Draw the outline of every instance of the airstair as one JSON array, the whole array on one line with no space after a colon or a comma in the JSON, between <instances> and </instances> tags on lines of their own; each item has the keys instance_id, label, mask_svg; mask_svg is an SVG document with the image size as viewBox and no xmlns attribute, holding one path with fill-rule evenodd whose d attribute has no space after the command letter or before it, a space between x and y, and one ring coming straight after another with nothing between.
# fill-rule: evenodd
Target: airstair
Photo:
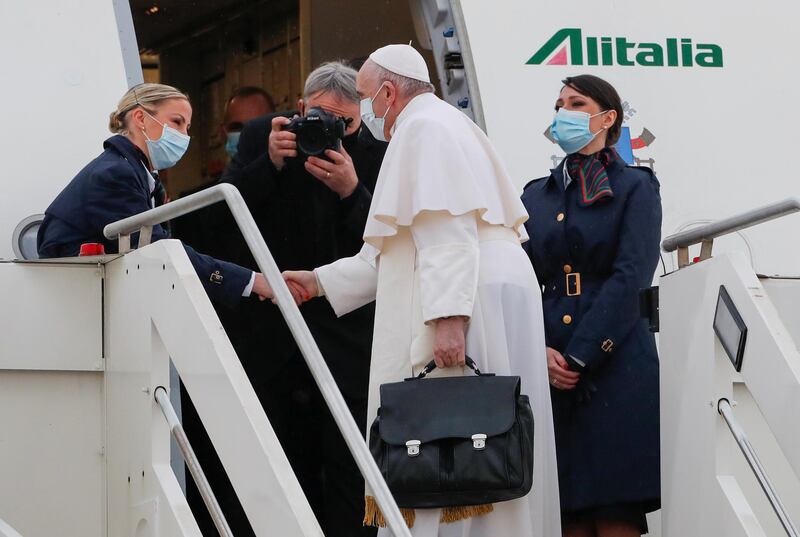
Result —
<instances>
[{"instance_id":1,"label":"airstair","mask_svg":"<svg viewBox=\"0 0 800 537\"><path fill-rule=\"evenodd\" d=\"M0 287L5 301L0 311L0 471L0 536L197 536L201 535L171 464L170 444L173 437L223 537L231 534L187 440L169 397L171 364L186 387L257 536L314 536L323 535L250 383L179 241L165 240L148 245L153 225L220 201L226 201L259 266L276 292L277 302L361 470L374 490L395 536L410 534L239 192L231 185L221 185L110 225L104 234L119 239L123 255L0 263ZM661 536L798 536L794 520L800 519L800 351L800 276L757 276L745 256L735 251L712 257L714 238L800 210L799 199L791 199L666 238L663 249L678 251L680 269L660 278L662 482ZM689 247L701 243L700 257L689 263ZM140 233L139 248L130 249L132 233Z\"/></svg>"},{"instance_id":2,"label":"airstair","mask_svg":"<svg viewBox=\"0 0 800 537\"><path fill-rule=\"evenodd\" d=\"M797 523L800 519L800 357L797 344L800 339L800 267L794 267L795 274L770 277L756 274L744 254L735 251L712 257L714 239L800 211L800 199L792 198L666 238L663 245L665 251L677 251L680 269L660 279L661 442L662 464L662 534L669 537L720 536L798 536ZM691 264L689 248L700 243L700 255ZM798 248L794 237L781 241L787 248Z\"/></svg>"},{"instance_id":3,"label":"airstair","mask_svg":"<svg viewBox=\"0 0 800 537\"><path fill-rule=\"evenodd\" d=\"M119 239L122 255L0 263L0 291L5 300L0 312L0 476L0 537L54 537L167 537L201 536L171 464L170 447L172 433L222 537L232 535L185 435L169 397L170 361L184 384L257 536L307 537L323 534L232 346L180 242L168 239L148 245L153 225L223 200L227 203L260 268L274 290L278 304L361 471L373 490L395 536L411 535L351 415L238 190L230 185L220 185L108 226L105 235ZM131 233L139 233L139 248L131 251Z\"/></svg>"}]
</instances>

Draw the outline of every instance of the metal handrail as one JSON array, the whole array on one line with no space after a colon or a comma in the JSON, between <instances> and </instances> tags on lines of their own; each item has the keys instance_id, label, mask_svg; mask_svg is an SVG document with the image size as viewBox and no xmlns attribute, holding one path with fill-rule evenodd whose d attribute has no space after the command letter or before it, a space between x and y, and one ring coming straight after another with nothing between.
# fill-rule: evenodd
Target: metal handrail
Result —
<instances>
[{"instance_id":1,"label":"metal handrail","mask_svg":"<svg viewBox=\"0 0 800 537\"><path fill-rule=\"evenodd\" d=\"M750 444L744 431L735 419L730 403L727 399L723 398L718 401L718 412L722 415L739 447L752 470L755 476L787 534L791 537L798 537L798 532L767 475L751 444Z\"/></svg>"},{"instance_id":2,"label":"metal handrail","mask_svg":"<svg viewBox=\"0 0 800 537\"><path fill-rule=\"evenodd\" d=\"M171 219L222 201L226 202L259 268L266 278L274 293L277 304L293 335L358 466L374 493L388 526L396 537L412 537L410 532L392 495L372 456L310 331L293 299L269 250L250 212L237 188L229 184L220 184L205 190L105 226L104 235L110 239L117 238L129 240L131 234L141 229L150 230L154 226Z\"/></svg>"},{"instance_id":3,"label":"metal handrail","mask_svg":"<svg viewBox=\"0 0 800 537\"><path fill-rule=\"evenodd\" d=\"M786 199L760 207L723 219L669 236L662 243L662 247L665 252L670 252L706 241L711 241L715 238L766 222L796 212L800 211L800 198L795 197Z\"/></svg>"},{"instance_id":4,"label":"metal handrail","mask_svg":"<svg viewBox=\"0 0 800 537\"><path fill-rule=\"evenodd\" d=\"M18 532L12 527L7 523L0 519L0 537L22 537L20 533Z\"/></svg>"},{"instance_id":5,"label":"metal handrail","mask_svg":"<svg viewBox=\"0 0 800 537\"><path fill-rule=\"evenodd\" d=\"M200 494L221 537L233 537L233 533L226 520L218 502L203 471L179 419L171 403L166 389L162 386L158 386L154 392L155 399L159 404L179 448L194 480Z\"/></svg>"}]
</instances>

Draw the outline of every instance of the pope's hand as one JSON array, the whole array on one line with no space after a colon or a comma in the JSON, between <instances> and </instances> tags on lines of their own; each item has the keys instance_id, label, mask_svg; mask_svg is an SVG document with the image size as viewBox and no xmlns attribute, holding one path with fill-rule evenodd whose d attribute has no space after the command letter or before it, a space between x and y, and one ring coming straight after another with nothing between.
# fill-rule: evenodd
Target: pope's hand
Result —
<instances>
[{"instance_id":1,"label":"pope's hand","mask_svg":"<svg viewBox=\"0 0 800 537\"><path fill-rule=\"evenodd\" d=\"M319 289L317 283L316 277L313 271L283 271L283 277L297 304L301 304L319 295Z\"/></svg>"},{"instance_id":2,"label":"pope's hand","mask_svg":"<svg viewBox=\"0 0 800 537\"><path fill-rule=\"evenodd\" d=\"M358 185L358 179L352 159L344 148L345 147L341 147L341 152L330 150L326 150L325 154L331 161L315 157L309 157L305 164L305 169L316 178L322 182L330 189L339 195L340 199L344 199L352 194Z\"/></svg>"},{"instance_id":3,"label":"pope's hand","mask_svg":"<svg viewBox=\"0 0 800 537\"><path fill-rule=\"evenodd\" d=\"M290 123L290 119L282 116L277 116L272 119L271 130L268 141L268 151L269 157L274 166L279 170L285 166L285 158L297 156L296 134L292 132L282 130L282 127Z\"/></svg>"},{"instance_id":4,"label":"pope's hand","mask_svg":"<svg viewBox=\"0 0 800 537\"><path fill-rule=\"evenodd\" d=\"M273 292L266 279L261 273L256 273L252 290L252 294L257 295L261 301L273 298Z\"/></svg>"},{"instance_id":5,"label":"pope's hand","mask_svg":"<svg viewBox=\"0 0 800 537\"><path fill-rule=\"evenodd\" d=\"M465 336L466 318L459 316L438 319L436 322L434 340L434 359L437 367L442 368L461 366L465 365Z\"/></svg>"}]
</instances>

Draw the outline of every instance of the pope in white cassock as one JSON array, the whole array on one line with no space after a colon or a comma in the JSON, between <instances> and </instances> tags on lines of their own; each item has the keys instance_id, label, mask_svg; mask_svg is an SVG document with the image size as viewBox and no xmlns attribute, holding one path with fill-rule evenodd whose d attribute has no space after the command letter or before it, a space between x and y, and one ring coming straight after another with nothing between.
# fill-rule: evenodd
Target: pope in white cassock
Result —
<instances>
[{"instance_id":1,"label":"pope in white cassock","mask_svg":"<svg viewBox=\"0 0 800 537\"><path fill-rule=\"evenodd\" d=\"M521 376L522 389L530 398L535 420L533 490L524 498L495 504L489 513L444 524L442 509L415 510L412 532L415 537L557 537L561 535L555 448L547 373L540 288L531 264L520 245L527 237L523 224L528 216L499 158L485 134L460 111L435 96L422 55L408 45L390 45L373 52L357 75L363 121L377 139L390 141L379 174L364 234L365 243L359 254L307 272L285 272L289 287L311 296L325 296L339 316L376 300L376 313L370 375L367 431L379 408L379 386L415 375L433 358L439 367L433 374L462 375L465 350L482 371ZM374 500L367 489L367 524L378 522ZM480 394L464 405L481 405ZM391 535L386 528L378 535Z\"/></svg>"}]
</instances>

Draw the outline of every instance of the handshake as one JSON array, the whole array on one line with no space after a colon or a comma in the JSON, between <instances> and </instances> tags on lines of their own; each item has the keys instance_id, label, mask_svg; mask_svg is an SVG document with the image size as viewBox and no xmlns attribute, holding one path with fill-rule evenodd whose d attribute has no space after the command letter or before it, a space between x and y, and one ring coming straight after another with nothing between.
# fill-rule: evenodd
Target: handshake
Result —
<instances>
[{"instance_id":1,"label":"handshake","mask_svg":"<svg viewBox=\"0 0 800 537\"><path fill-rule=\"evenodd\" d=\"M291 293L297 305L301 305L315 297L320 296L320 290L316 276L313 271L284 271L282 274L285 282Z\"/></svg>"},{"instance_id":2,"label":"handshake","mask_svg":"<svg viewBox=\"0 0 800 537\"><path fill-rule=\"evenodd\" d=\"M283 271L283 277L296 304L300 305L319 295L320 293L316 277L313 271ZM267 282L265 277L260 273L256 273L256 277L253 286L252 293L258 296L259 300L264 301L269 299L274 303L276 303L274 292Z\"/></svg>"}]
</instances>

